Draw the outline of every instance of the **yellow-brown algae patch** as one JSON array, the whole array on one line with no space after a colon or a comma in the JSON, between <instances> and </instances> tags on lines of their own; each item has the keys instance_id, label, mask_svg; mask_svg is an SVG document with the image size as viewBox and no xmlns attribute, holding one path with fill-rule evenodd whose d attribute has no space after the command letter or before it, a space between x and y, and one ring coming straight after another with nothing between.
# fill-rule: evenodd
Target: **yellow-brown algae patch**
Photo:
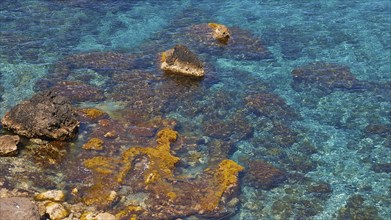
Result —
<instances>
[{"instance_id":1,"label":"yellow-brown algae patch","mask_svg":"<svg viewBox=\"0 0 391 220\"><path fill-rule=\"evenodd\" d=\"M99 118L100 117L104 115L105 114L106 114L105 112L99 109L93 108L83 108L85 109L81 109L80 111L85 114L88 118L93 119Z\"/></svg>"},{"instance_id":2,"label":"yellow-brown algae patch","mask_svg":"<svg viewBox=\"0 0 391 220\"><path fill-rule=\"evenodd\" d=\"M82 146L83 149L88 150L103 150L103 142L104 144L103 140L102 140L98 138L91 138L87 143Z\"/></svg>"},{"instance_id":3,"label":"yellow-brown algae patch","mask_svg":"<svg viewBox=\"0 0 391 220\"><path fill-rule=\"evenodd\" d=\"M201 204L203 210L207 211L211 211L218 207L220 200L223 195L228 189L230 187L235 187L238 183L238 173L244 169L243 167L239 165L235 162L227 159L222 161L219 165L217 169L205 171L213 174L212 183L213 183L209 194L202 199Z\"/></svg>"}]
</instances>

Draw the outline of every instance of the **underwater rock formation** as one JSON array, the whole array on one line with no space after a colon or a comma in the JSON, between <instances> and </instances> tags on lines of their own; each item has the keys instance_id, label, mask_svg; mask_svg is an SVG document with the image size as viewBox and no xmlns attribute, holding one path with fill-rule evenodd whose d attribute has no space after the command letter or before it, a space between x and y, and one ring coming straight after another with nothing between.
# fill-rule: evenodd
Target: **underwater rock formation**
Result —
<instances>
[{"instance_id":1,"label":"underwater rock formation","mask_svg":"<svg viewBox=\"0 0 391 220\"><path fill-rule=\"evenodd\" d=\"M50 88L53 93L57 95L67 97L72 102L81 102L85 101L94 102L100 101L104 99L104 95L102 91L95 87L81 82L73 81L62 81Z\"/></svg>"},{"instance_id":2,"label":"underwater rock formation","mask_svg":"<svg viewBox=\"0 0 391 220\"><path fill-rule=\"evenodd\" d=\"M320 62L316 62L301 67L295 68L292 72L293 81L292 86L295 90L300 91L303 86L305 88L310 87L314 87L328 92L337 89L350 89L354 88L358 81L352 73L348 67L332 63Z\"/></svg>"},{"instance_id":3,"label":"underwater rock formation","mask_svg":"<svg viewBox=\"0 0 391 220\"><path fill-rule=\"evenodd\" d=\"M9 198L0 198L0 207L1 219L23 219L36 220L40 219L40 218L37 205L31 201L27 198L21 197L13 197Z\"/></svg>"},{"instance_id":4,"label":"underwater rock formation","mask_svg":"<svg viewBox=\"0 0 391 220\"><path fill-rule=\"evenodd\" d=\"M196 51L203 52L207 51L209 55L214 55L243 60L256 60L271 59L272 55L265 45L263 41L254 35L249 31L234 27L228 29L226 26L220 24L211 23L207 24L203 24L193 25L185 29L185 37L184 41L188 43L193 50L193 47Z\"/></svg>"},{"instance_id":5,"label":"underwater rock formation","mask_svg":"<svg viewBox=\"0 0 391 220\"><path fill-rule=\"evenodd\" d=\"M157 147L132 147L123 152L121 158L105 157L99 156L85 160L83 164L87 168L93 171L94 183L91 187L81 190L82 200L85 204L98 206L103 209L111 205L116 201L116 197L132 197L132 195L142 193L144 196L142 204L136 202L130 205L122 202L116 203L117 211L116 217L120 219L133 217L143 219L173 219L186 216L197 215L216 218L229 215L235 212L238 201L236 194L238 187L238 173L244 168L232 161L225 159L215 166L207 169L196 178L176 175L174 174L175 166L181 159L171 154L171 145L177 138L177 132L167 128L157 132Z\"/></svg>"},{"instance_id":6,"label":"underwater rock formation","mask_svg":"<svg viewBox=\"0 0 391 220\"><path fill-rule=\"evenodd\" d=\"M264 116L272 120L288 121L297 120L298 116L294 109L287 104L284 99L275 94L263 92L264 93L257 93L249 95L245 98L246 104L247 107L256 114Z\"/></svg>"},{"instance_id":7,"label":"underwater rock formation","mask_svg":"<svg viewBox=\"0 0 391 220\"><path fill-rule=\"evenodd\" d=\"M256 161L252 161L248 162L248 166L245 173L244 182L248 184L253 187L258 188L265 189L269 189L273 188L282 183L287 179L287 177L286 173L263 161L259 160L254 160Z\"/></svg>"},{"instance_id":8,"label":"underwater rock formation","mask_svg":"<svg viewBox=\"0 0 391 220\"><path fill-rule=\"evenodd\" d=\"M15 135L2 135L4 136L0 136L0 156L13 156L17 154L18 153L17 146L20 140L19 136Z\"/></svg>"},{"instance_id":9,"label":"underwater rock formation","mask_svg":"<svg viewBox=\"0 0 391 220\"><path fill-rule=\"evenodd\" d=\"M6 113L1 122L3 127L23 136L30 138L35 137L62 140L68 139L74 136L79 124L79 123L76 119L75 112L68 99L62 96L57 95L51 91L41 93L37 94L30 99L19 104L14 107L8 112Z\"/></svg>"},{"instance_id":10,"label":"underwater rock formation","mask_svg":"<svg viewBox=\"0 0 391 220\"><path fill-rule=\"evenodd\" d=\"M180 74L188 76L199 77L203 77L205 74L205 72L203 64L194 53L191 52L186 46L182 45L176 45L174 48L163 52L161 55L161 69L169 73Z\"/></svg>"},{"instance_id":11,"label":"underwater rock formation","mask_svg":"<svg viewBox=\"0 0 391 220\"><path fill-rule=\"evenodd\" d=\"M348 200L346 205L339 210L338 213L337 219L339 220L352 219L356 220L377 219L381 219L378 215L378 211L376 207L367 205L364 203L365 199L361 195L357 194L356 195L352 195Z\"/></svg>"}]
</instances>

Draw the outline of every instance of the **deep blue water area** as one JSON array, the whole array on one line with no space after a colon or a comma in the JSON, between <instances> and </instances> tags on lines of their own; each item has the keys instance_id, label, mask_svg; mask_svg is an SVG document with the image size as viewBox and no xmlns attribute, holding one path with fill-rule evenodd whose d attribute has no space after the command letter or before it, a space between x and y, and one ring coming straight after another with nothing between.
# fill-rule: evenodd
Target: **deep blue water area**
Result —
<instances>
[{"instance_id":1,"label":"deep blue water area","mask_svg":"<svg viewBox=\"0 0 391 220\"><path fill-rule=\"evenodd\" d=\"M223 155L245 166L252 161L262 160L285 172L287 179L272 187L258 187L245 172L241 177L240 204L236 213L226 219L391 219L391 111L391 2L387 0L358 1L352 0L309 1L265 0L166 0L124 1L72 0L1 0L0 5L0 113L1 117L15 105L40 91L54 86L61 81L75 81L98 88L104 98L82 99L73 102L78 107L92 106L109 111L127 110L146 114L146 119L158 116L176 120L178 132L205 140L196 150L202 154L200 161L188 168L186 172L198 172L206 167L216 140L231 146ZM196 82L163 74L158 68L159 54L177 44L185 44L205 62L207 73L204 79ZM192 26L208 22L222 23L244 38L232 36L232 40L238 44L258 40L252 46L220 47L203 46L191 35ZM334 65L335 72L346 70L354 79L335 78L294 80L294 71L315 72L328 68L328 64ZM108 53L123 54L106 66L91 66L86 59L107 61ZM255 48L263 45L268 51L261 54ZM81 54L90 54L90 58L81 58ZM359 197L363 202L354 203ZM61 68L66 68L68 72L64 73Z\"/></svg>"}]
</instances>

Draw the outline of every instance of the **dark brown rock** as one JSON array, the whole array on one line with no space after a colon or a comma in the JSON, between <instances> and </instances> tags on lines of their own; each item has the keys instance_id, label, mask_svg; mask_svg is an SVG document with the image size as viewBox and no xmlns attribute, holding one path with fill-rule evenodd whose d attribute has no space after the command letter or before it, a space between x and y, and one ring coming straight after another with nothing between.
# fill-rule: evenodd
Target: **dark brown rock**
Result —
<instances>
[{"instance_id":1,"label":"dark brown rock","mask_svg":"<svg viewBox=\"0 0 391 220\"><path fill-rule=\"evenodd\" d=\"M18 144L20 140L19 136L15 135L2 135L4 136L0 136L0 156L13 156L17 154L17 144Z\"/></svg>"},{"instance_id":2,"label":"dark brown rock","mask_svg":"<svg viewBox=\"0 0 391 220\"><path fill-rule=\"evenodd\" d=\"M20 220L24 219L27 220L39 220L40 218L37 205L35 204L27 198L19 197L13 197L9 198L0 198L0 211L1 215L0 218L5 220L7 219Z\"/></svg>"},{"instance_id":3,"label":"dark brown rock","mask_svg":"<svg viewBox=\"0 0 391 220\"><path fill-rule=\"evenodd\" d=\"M255 161L248 162L248 166L245 170L245 178L244 182L248 184L253 187L257 188L266 189L270 189L275 187L283 182L287 179L286 173L277 168L263 161L259 160L255 160Z\"/></svg>"},{"instance_id":4,"label":"dark brown rock","mask_svg":"<svg viewBox=\"0 0 391 220\"><path fill-rule=\"evenodd\" d=\"M1 122L4 128L8 129L20 135L32 138L32 137L45 138L63 140L73 137L80 123L76 119L75 112L68 99L62 96L57 95L51 91L37 94L30 99L19 104L12 108L10 111L6 113Z\"/></svg>"},{"instance_id":5,"label":"dark brown rock","mask_svg":"<svg viewBox=\"0 0 391 220\"><path fill-rule=\"evenodd\" d=\"M169 73L180 74L188 76L199 77L204 77L205 73L204 67L202 63L195 54L190 51L186 46L181 45L177 45L172 49L168 50L162 53L161 58L161 69Z\"/></svg>"},{"instance_id":6,"label":"dark brown rock","mask_svg":"<svg viewBox=\"0 0 391 220\"><path fill-rule=\"evenodd\" d=\"M357 82L358 82L348 67L336 64L330 63L320 62L316 62L297 68L292 71L293 83L292 85L294 89L298 89L301 85L306 86L316 87L322 89L331 90L339 88L348 89L353 89Z\"/></svg>"}]
</instances>

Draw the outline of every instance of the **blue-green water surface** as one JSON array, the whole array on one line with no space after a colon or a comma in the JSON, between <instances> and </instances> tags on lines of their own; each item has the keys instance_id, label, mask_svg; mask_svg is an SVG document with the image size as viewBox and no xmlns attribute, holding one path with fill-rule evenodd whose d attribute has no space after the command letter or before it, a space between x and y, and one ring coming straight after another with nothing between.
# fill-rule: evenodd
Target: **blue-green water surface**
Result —
<instances>
[{"instance_id":1,"label":"blue-green water surface","mask_svg":"<svg viewBox=\"0 0 391 220\"><path fill-rule=\"evenodd\" d=\"M47 0L1 0L0 5L0 111L1 117L15 105L41 90L37 83L42 79L57 80L53 75L55 64L75 54L94 52L110 52L135 54L141 57L137 68L144 68L159 78L162 74L156 66L157 54L179 43L187 45L198 54L208 67L207 76L204 80L190 85L168 77L159 82L168 85L158 97L161 104L151 114L176 120L179 133L189 134L209 140L222 140L233 146L227 157L241 163L253 160L263 160L287 172L287 180L270 189L257 188L246 182L247 178L241 178L239 210L228 219L366 219L371 215L379 219L391 219L391 178L390 174L391 152L391 85L391 4L389 0L358 1L348 0L313 1L261 0L195 0L97 1L71 0L67 1ZM248 31L255 38L261 39L271 55L266 58L259 58L251 56L235 56L247 51L208 49L199 48L184 35L189 26L210 22L214 22ZM295 89L291 71L315 62L333 63L349 68L351 73L361 83L357 88L349 89L333 88L327 91L310 87ZM113 83L113 74L104 74L98 71L90 74L91 79L84 81L77 75L86 69L73 67L73 72L63 80L79 80L99 88L105 95L105 99L93 103L86 101L75 103L79 106L103 106L107 109L132 108L131 96L150 97L155 93L133 94L134 87L126 89L126 82ZM295 112L296 116L272 112L264 113L251 110L247 101L252 94L273 94L283 99L288 107L285 112ZM365 200L359 207L354 207L358 213L341 214L355 195ZM288 134L273 130L277 124L285 126L296 137L288 143L279 140ZM313 184L327 184L332 191L318 195L309 189ZM227 122L227 134L216 134L211 127L214 122ZM377 126L384 129L380 132L369 129ZM243 132L248 126L251 131Z\"/></svg>"}]
</instances>

